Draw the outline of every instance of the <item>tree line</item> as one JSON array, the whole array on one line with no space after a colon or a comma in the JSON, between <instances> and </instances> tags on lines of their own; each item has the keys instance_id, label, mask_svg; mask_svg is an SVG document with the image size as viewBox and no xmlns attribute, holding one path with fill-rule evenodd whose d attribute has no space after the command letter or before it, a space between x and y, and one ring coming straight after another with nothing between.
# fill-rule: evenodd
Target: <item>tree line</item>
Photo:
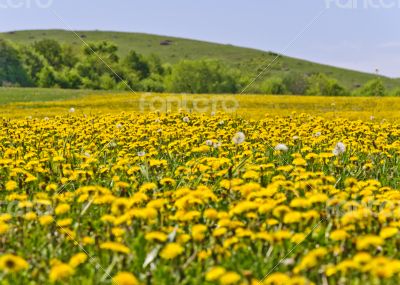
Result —
<instances>
[{"instance_id":1,"label":"tree line","mask_svg":"<svg viewBox=\"0 0 400 285\"><path fill-rule=\"evenodd\" d=\"M19 45L0 39L0 86L56 88L76 89L111 90L129 90L153 92L198 93L239 93L244 89L249 93L282 94L313 95L344 96L350 95L383 96L389 94L381 79L377 78L368 82L363 86L355 90L351 91L342 86L339 81L324 74L318 73L307 75L292 71L280 76L267 77L265 80L246 88L253 80L236 69L215 60L206 59L196 60L183 60L173 65L164 62L155 54L145 56L132 50L123 58L119 58L117 45L107 41L90 43L77 52L71 45L61 44L56 40L44 39L29 45ZM400 96L400 89L390 91L391 95Z\"/></svg>"}]
</instances>

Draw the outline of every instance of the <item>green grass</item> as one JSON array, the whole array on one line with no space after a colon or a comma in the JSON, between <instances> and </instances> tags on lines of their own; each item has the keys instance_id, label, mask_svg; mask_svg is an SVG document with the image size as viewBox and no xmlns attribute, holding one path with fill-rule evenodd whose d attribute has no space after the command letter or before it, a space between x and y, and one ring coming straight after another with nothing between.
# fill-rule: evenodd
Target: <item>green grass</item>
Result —
<instances>
[{"instance_id":1,"label":"green grass","mask_svg":"<svg viewBox=\"0 0 400 285\"><path fill-rule=\"evenodd\" d=\"M140 53L147 55L153 53L159 55L163 61L173 64L183 59L191 59L210 58L220 60L231 66L239 69L250 77L254 77L276 57L276 53L227 45L165 36L153 35L138 33L132 33L97 31L77 31L76 33L80 36L87 42L106 40L111 41L119 46L119 55L123 56L127 54L129 50L133 49ZM376 77L376 75L314 63L309 61L283 56L273 64L260 80L268 76L277 75L281 75L290 71L296 71L305 74L309 74L315 72L322 72L337 79L346 87L352 89ZM0 38L7 39L20 44L30 44L41 39L48 38L55 39L63 43L71 44L78 49L82 47L83 43L73 32L61 30L34 30L30 31L21 31L5 33L0 33ZM395 79L383 77L382 78L387 88L400 87L400 79ZM172 40L171 44L166 46L159 44L165 40Z\"/></svg>"},{"instance_id":2,"label":"green grass","mask_svg":"<svg viewBox=\"0 0 400 285\"><path fill-rule=\"evenodd\" d=\"M34 88L10 88L0 87L0 104L5 104L19 102L40 102L61 100L76 99L86 95L99 93L99 91L77 90L56 89ZM108 92L101 91L101 93L106 93Z\"/></svg>"}]
</instances>

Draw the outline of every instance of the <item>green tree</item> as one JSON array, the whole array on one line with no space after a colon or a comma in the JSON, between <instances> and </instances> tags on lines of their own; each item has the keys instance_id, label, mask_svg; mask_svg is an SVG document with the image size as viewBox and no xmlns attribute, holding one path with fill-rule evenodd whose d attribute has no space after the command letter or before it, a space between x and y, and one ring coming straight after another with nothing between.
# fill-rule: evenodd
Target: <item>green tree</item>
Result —
<instances>
[{"instance_id":1,"label":"green tree","mask_svg":"<svg viewBox=\"0 0 400 285\"><path fill-rule=\"evenodd\" d=\"M55 73L56 83L59 87L69 89L78 89L80 88L82 84L82 80L78 73L76 69L64 69L60 72Z\"/></svg>"},{"instance_id":2,"label":"green tree","mask_svg":"<svg viewBox=\"0 0 400 285\"><path fill-rule=\"evenodd\" d=\"M143 79L149 77L150 73L150 67L148 63L143 56L140 55L134 51L130 51L126 58L124 60L124 64L129 70L137 73L140 79Z\"/></svg>"},{"instance_id":3,"label":"green tree","mask_svg":"<svg viewBox=\"0 0 400 285\"><path fill-rule=\"evenodd\" d=\"M269 94L288 94L288 91L284 83L282 78L274 77L269 79L268 79L261 84L261 88L262 93Z\"/></svg>"},{"instance_id":4,"label":"green tree","mask_svg":"<svg viewBox=\"0 0 400 285\"><path fill-rule=\"evenodd\" d=\"M385 87L381 79L380 78L376 78L367 82L365 85L358 89L354 91L353 95L370 96L385 96L387 92Z\"/></svg>"},{"instance_id":5,"label":"green tree","mask_svg":"<svg viewBox=\"0 0 400 285\"><path fill-rule=\"evenodd\" d=\"M105 90L110 90L115 89L116 85L116 82L113 77L106 73L100 77L100 89Z\"/></svg>"},{"instance_id":6,"label":"green tree","mask_svg":"<svg viewBox=\"0 0 400 285\"><path fill-rule=\"evenodd\" d=\"M220 63L216 61L205 60L193 61L184 60L174 66L170 75L167 76L165 80L166 88L168 91L175 92L202 93L234 93L238 90L238 86L236 76Z\"/></svg>"},{"instance_id":7,"label":"green tree","mask_svg":"<svg viewBox=\"0 0 400 285\"><path fill-rule=\"evenodd\" d=\"M71 45L65 44L62 47L62 57L63 67L72 68L76 65L79 60L77 53L75 51Z\"/></svg>"},{"instance_id":8,"label":"green tree","mask_svg":"<svg viewBox=\"0 0 400 285\"><path fill-rule=\"evenodd\" d=\"M86 57L89 56L94 56L100 61L104 60L104 64L110 65L119 62L119 58L117 54L118 48L118 46L113 43L107 41L103 41L101 42L96 42L90 43L86 46L84 46L83 51L83 52Z\"/></svg>"},{"instance_id":9,"label":"green tree","mask_svg":"<svg viewBox=\"0 0 400 285\"><path fill-rule=\"evenodd\" d=\"M12 85L29 86L29 77L27 73L23 67L23 64L20 58L17 50L11 45L5 41L0 39L0 85L6 85L10 84Z\"/></svg>"},{"instance_id":10,"label":"green tree","mask_svg":"<svg viewBox=\"0 0 400 285\"><path fill-rule=\"evenodd\" d=\"M162 81L164 81L162 76L158 74L152 74L151 76L141 81L141 83L143 91L150 92L161 92L165 91L164 82Z\"/></svg>"},{"instance_id":11,"label":"green tree","mask_svg":"<svg viewBox=\"0 0 400 285\"><path fill-rule=\"evenodd\" d=\"M45 58L34 50L32 47L28 46L22 46L19 51L22 63L29 77L29 81L33 84L31 85L37 86L38 84L39 79L39 75L41 71L46 65L47 63Z\"/></svg>"},{"instance_id":12,"label":"green tree","mask_svg":"<svg viewBox=\"0 0 400 285\"><path fill-rule=\"evenodd\" d=\"M320 73L312 75L308 79L308 88L306 92L307 95L314 95L337 96L343 96L348 94L348 93L344 87L340 85L336 79L330 78L327 75Z\"/></svg>"},{"instance_id":13,"label":"green tree","mask_svg":"<svg viewBox=\"0 0 400 285\"><path fill-rule=\"evenodd\" d=\"M165 68L162 63L161 59L155 54L151 54L146 58L149 68L151 74L164 75L165 73Z\"/></svg>"},{"instance_id":14,"label":"green tree","mask_svg":"<svg viewBox=\"0 0 400 285\"><path fill-rule=\"evenodd\" d=\"M128 71L119 63L119 59L116 53L118 50L117 46L109 42L104 41L99 43L91 43L83 48L84 58L75 66L78 73L82 79L82 87L90 89L105 89L113 88L112 85L118 85L119 82L126 81L126 78L130 76ZM107 82L102 82L103 79ZM113 79L114 83L111 83Z\"/></svg>"},{"instance_id":15,"label":"green tree","mask_svg":"<svg viewBox=\"0 0 400 285\"><path fill-rule=\"evenodd\" d=\"M283 78L283 83L286 87L288 92L292 94L298 95L302 95L305 94L308 87L308 83L306 78L302 73L291 71L286 74Z\"/></svg>"},{"instance_id":16,"label":"green tree","mask_svg":"<svg viewBox=\"0 0 400 285\"><path fill-rule=\"evenodd\" d=\"M63 65L63 53L61 45L55 40L49 39L44 39L39 41L38 41L33 44L33 48L47 60L48 64L57 70L61 69Z\"/></svg>"},{"instance_id":17,"label":"green tree","mask_svg":"<svg viewBox=\"0 0 400 285\"><path fill-rule=\"evenodd\" d=\"M47 66L43 68L39 74L38 86L44 88L58 87L57 83L57 79L55 70L50 66Z\"/></svg>"}]
</instances>

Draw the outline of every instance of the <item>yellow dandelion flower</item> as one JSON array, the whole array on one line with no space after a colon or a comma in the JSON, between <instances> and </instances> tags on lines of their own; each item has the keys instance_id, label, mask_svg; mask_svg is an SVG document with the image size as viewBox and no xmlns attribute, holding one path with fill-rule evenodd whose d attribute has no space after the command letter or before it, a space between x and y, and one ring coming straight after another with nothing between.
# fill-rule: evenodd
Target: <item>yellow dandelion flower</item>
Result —
<instances>
[{"instance_id":1,"label":"yellow dandelion flower","mask_svg":"<svg viewBox=\"0 0 400 285\"><path fill-rule=\"evenodd\" d=\"M50 224L53 222L54 222L54 218L53 217L49 215L47 215L39 217L39 223L43 226L49 225Z\"/></svg>"},{"instance_id":2,"label":"yellow dandelion flower","mask_svg":"<svg viewBox=\"0 0 400 285\"><path fill-rule=\"evenodd\" d=\"M155 241L155 240L160 242L164 242L166 241L168 237L165 233L157 231L152 232L146 233L145 238L146 240L151 241Z\"/></svg>"},{"instance_id":3,"label":"yellow dandelion flower","mask_svg":"<svg viewBox=\"0 0 400 285\"><path fill-rule=\"evenodd\" d=\"M206 273L206 277L205 275L207 281L214 281L220 278L226 271L223 267L213 267Z\"/></svg>"},{"instance_id":4,"label":"yellow dandelion flower","mask_svg":"<svg viewBox=\"0 0 400 285\"><path fill-rule=\"evenodd\" d=\"M29 264L22 258L21 257L10 254L7 254L0 256L0 270L2 270L7 273L12 273L20 271L28 268Z\"/></svg>"},{"instance_id":5,"label":"yellow dandelion flower","mask_svg":"<svg viewBox=\"0 0 400 285\"><path fill-rule=\"evenodd\" d=\"M368 236L363 236L357 239L357 241L356 246L358 250L363 250L368 248L372 246L374 247L381 246L384 242L383 238L382 238L378 236L370 235L366 235Z\"/></svg>"},{"instance_id":6,"label":"yellow dandelion flower","mask_svg":"<svg viewBox=\"0 0 400 285\"><path fill-rule=\"evenodd\" d=\"M91 245L95 243L95 240L92 238L88 236L85 236L82 240L83 245Z\"/></svg>"},{"instance_id":7,"label":"yellow dandelion flower","mask_svg":"<svg viewBox=\"0 0 400 285\"><path fill-rule=\"evenodd\" d=\"M183 253L184 249L180 244L176 243L168 243L161 252L160 255L163 259L173 259Z\"/></svg>"},{"instance_id":8,"label":"yellow dandelion flower","mask_svg":"<svg viewBox=\"0 0 400 285\"><path fill-rule=\"evenodd\" d=\"M7 191L11 191L15 190L18 186L17 182L11 180L7 182L6 181L5 188Z\"/></svg>"},{"instance_id":9,"label":"yellow dandelion flower","mask_svg":"<svg viewBox=\"0 0 400 285\"><path fill-rule=\"evenodd\" d=\"M241 278L241 276L235 272L225 272L219 279L219 283L222 285L226 285L235 284L239 282Z\"/></svg>"},{"instance_id":10,"label":"yellow dandelion flower","mask_svg":"<svg viewBox=\"0 0 400 285\"><path fill-rule=\"evenodd\" d=\"M69 263L69 265L73 268L79 267L78 266L86 261L88 257L85 253L78 253L76 254L70 258Z\"/></svg>"},{"instance_id":11,"label":"yellow dandelion flower","mask_svg":"<svg viewBox=\"0 0 400 285\"><path fill-rule=\"evenodd\" d=\"M205 237L205 233L207 230L207 226L199 224L200 225L194 225L192 228L192 236L195 241L202 241Z\"/></svg>"},{"instance_id":12,"label":"yellow dandelion flower","mask_svg":"<svg viewBox=\"0 0 400 285\"><path fill-rule=\"evenodd\" d=\"M128 254L130 253L130 249L124 245L120 243L116 242L105 242L101 244L100 247L102 249L111 250L109 251L117 252L121 253Z\"/></svg>"},{"instance_id":13,"label":"yellow dandelion flower","mask_svg":"<svg viewBox=\"0 0 400 285\"><path fill-rule=\"evenodd\" d=\"M119 272L118 274L113 277L112 281L114 281L111 283L118 285L138 285L140 284L136 277L131 273L127 272Z\"/></svg>"},{"instance_id":14,"label":"yellow dandelion flower","mask_svg":"<svg viewBox=\"0 0 400 285\"><path fill-rule=\"evenodd\" d=\"M68 212L70 209L70 205L68 204L62 204L58 205L55 209L56 216L57 215L61 215Z\"/></svg>"},{"instance_id":15,"label":"yellow dandelion flower","mask_svg":"<svg viewBox=\"0 0 400 285\"><path fill-rule=\"evenodd\" d=\"M8 224L1 222L0 223L0 235L4 234L9 230L10 226Z\"/></svg>"},{"instance_id":16,"label":"yellow dandelion flower","mask_svg":"<svg viewBox=\"0 0 400 285\"><path fill-rule=\"evenodd\" d=\"M290 284L290 277L282 273L274 273L270 275L265 279L264 284L269 285L283 285Z\"/></svg>"},{"instance_id":17,"label":"yellow dandelion flower","mask_svg":"<svg viewBox=\"0 0 400 285\"><path fill-rule=\"evenodd\" d=\"M336 230L332 232L331 231L330 237L332 240L337 241L341 241L346 239L349 235L345 230Z\"/></svg>"},{"instance_id":18,"label":"yellow dandelion flower","mask_svg":"<svg viewBox=\"0 0 400 285\"><path fill-rule=\"evenodd\" d=\"M55 265L51 268L49 278L51 282L54 282L66 279L73 275L75 271L74 270L70 265L62 263L60 263Z\"/></svg>"},{"instance_id":19,"label":"yellow dandelion flower","mask_svg":"<svg viewBox=\"0 0 400 285\"><path fill-rule=\"evenodd\" d=\"M381 238L385 239L390 238L394 236L398 233L398 229L393 227L387 227L382 229L381 228L380 234L379 234Z\"/></svg>"}]
</instances>

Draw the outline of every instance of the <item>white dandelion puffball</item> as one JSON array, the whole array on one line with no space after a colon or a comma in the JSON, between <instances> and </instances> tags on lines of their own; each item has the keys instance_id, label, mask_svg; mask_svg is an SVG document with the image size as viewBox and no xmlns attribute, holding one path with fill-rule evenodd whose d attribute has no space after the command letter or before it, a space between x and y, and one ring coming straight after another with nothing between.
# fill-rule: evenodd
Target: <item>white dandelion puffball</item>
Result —
<instances>
[{"instance_id":1,"label":"white dandelion puffball","mask_svg":"<svg viewBox=\"0 0 400 285\"><path fill-rule=\"evenodd\" d=\"M204 142L206 143L205 144L208 146L212 146L213 144L212 140L208 140Z\"/></svg>"},{"instance_id":2,"label":"white dandelion puffball","mask_svg":"<svg viewBox=\"0 0 400 285\"><path fill-rule=\"evenodd\" d=\"M44 121L49 121L49 118L48 117L44 117Z\"/></svg>"},{"instance_id":3,"label":"white dandelion puffball","mask_svg":"<svg viewBox=\"0 0 400 285\"><path fill-rule=\"evenodd\" d=\"M213 146L215 149L219 149L217 148L221 147L222 143L221 142L217 142L213 144Z\"/></svg>"},{"instance_id":4,"label":"white dandelion puffball","mask_svg":"<svg viewBox=\"0 0 400 285\"><path fill-rule=\"evenodd\" d=\"M146 153L144 151L140 151L136 154L140 157L144 157Z\"/></svg>"},{"instance_id":5,"label":"white dandelion puffball","mask_svg":"<svg viewBox=\"0 0 400 285\"><path fill-rule=\"evenodd\" d=\"M116 126L117 129L121 129L123 127L122 124L118 123Z\"/></svg>"},{"instance_id":6,"label":"white dandelion puffball","mask_svg":"<svg viewBox=\"0 0 400 285\"><path fill-rule=\"evenodd\" d=\"M280 143L281 144L277 144L275 147L276 152L277 151L281 151L286 152L288 151L288 149L287 145Z\"/></svg>"},{"instance_id":7,"label":"white dandelion puffball","mask_svg":"<svg viewBox=\"0 0 400 285\"><path fill-rule=\"evenodd\" d=\"M317 131L319 132L314 133L314 135L312 136L317 137L321 136L321 132Z\"/></svg>"},{"instance_id":8,"label":"white dandelion puffball","mask_svg":"<svg viewBox=\"0 0 400 285\"><path fill-rule=\"evenodd\" d=\"M222 120L221 121L220 120L218 124L222 126L222 124L223 126L225 122Z\"/></svg>"},{"instance_id":9,"label":"white dandelion puffball","mask_svg":"<svg viewBox=\"0 0 400 285\"><path fill-rule=\"evenodd\" d=\"M340 142L338 142L335 147L333 151L333 153L336 157L337 156L344 153L346 151L346 147L344 143Z\"/></svg>"},{"instance_id":10,"label":"white dandelion puffball","mask_svg":"<svg viewBox=\"0 0 400 285\"><path fill-rule=\"evenodd\" d=\"M295 140L299 140L301 138L299 136L295 135L295 137L294 135L292 139Z\"/></svg>"},{"instance_id":11,"label":"white dandelion puffball","mask_svg":"<svg viewBox=\"0 0 400 285\"><path fill-rule=\"evenodd\" d=\"M245 140L245 134L243 132L239 132L235 134L232 139L232 142L237 145L242 144Z\"/></svg>"},{"instance_id":12,"label":"white dandelion puffball","mask_svg":"<svg viewBox=\"0 0 400 285\"><path fill-rule=\"evenodd\" d=\"M188 123L190 121L189 117L186 116L183 118L183 122Z\"/></svg>"},{"instance_id":13,"label":"white dandelion puffball","mask_svg":"<svg viewBox=\"0 0 400 285\"><path fill-rule=\"evenodd\" d=\"M70 113L74 113L75 112L75 108L71 107L69 110Z\"/></svg>"}]
</instances>

